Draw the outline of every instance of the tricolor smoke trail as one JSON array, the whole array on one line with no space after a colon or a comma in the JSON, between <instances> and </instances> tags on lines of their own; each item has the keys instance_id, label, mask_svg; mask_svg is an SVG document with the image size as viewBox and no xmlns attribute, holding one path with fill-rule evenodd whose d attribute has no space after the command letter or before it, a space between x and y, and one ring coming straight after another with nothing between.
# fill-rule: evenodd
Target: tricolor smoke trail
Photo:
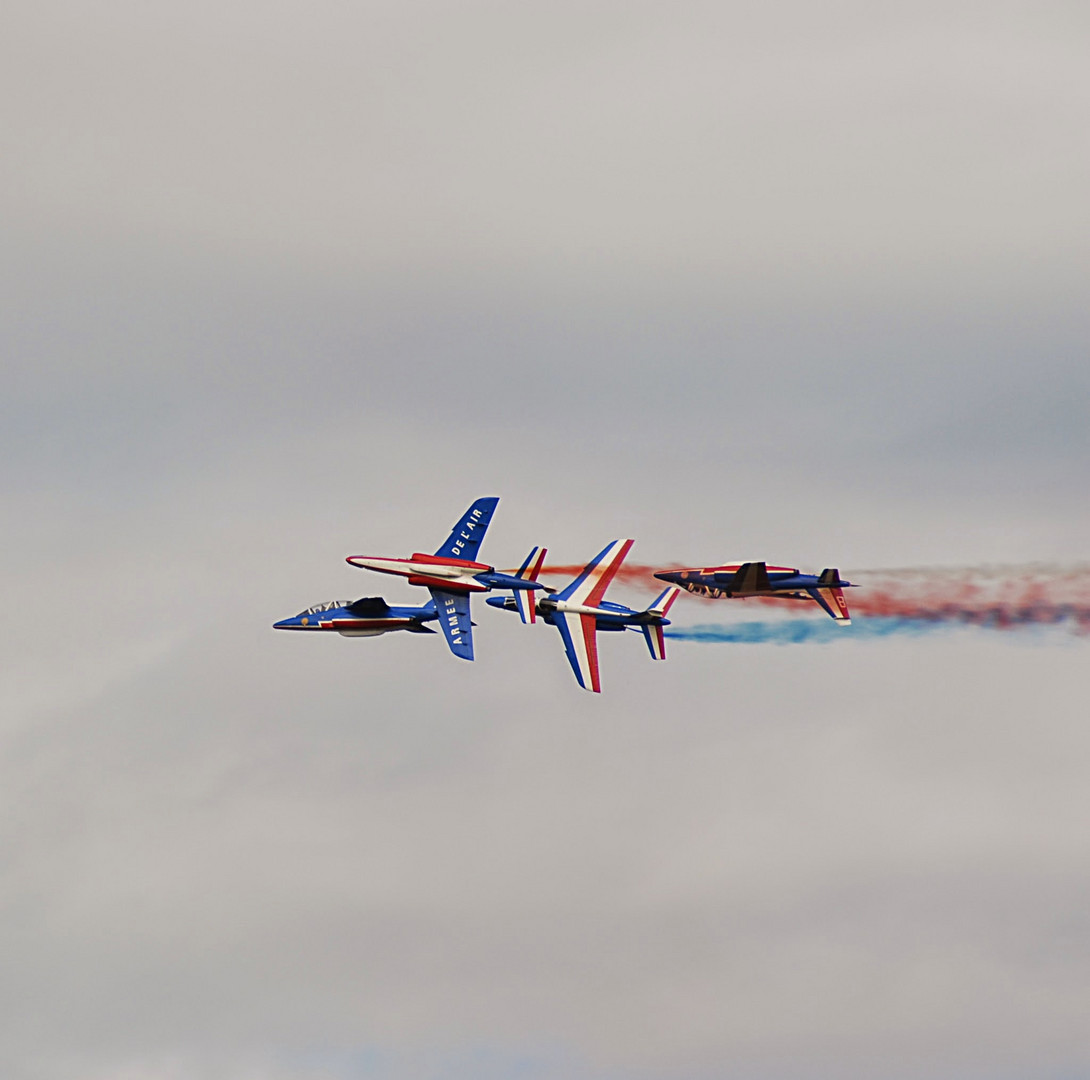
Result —
<instances>
[{"instance_id":1,"label":"tricolor smoke trail","mask_svg":"<svg viewBox=\"0 0 1090 1080\"><path fill-rule=\"evenodd\" d=\"M712 599L684 594L670 614L677 624L684 620L684 606L699 604L706 615L711 613L710 604L727 618L752 611L752 605L769 605L793 617L789 620L752 623L729 622L670 628L670 636L703 641L766 641L793 642L835 640L849 636L887 636L892 634L919 633L942 626L965 625L1001 630L1016 630L1038 626L1062 627L1078 634L1090 634L1090 564L1063 566L1036 564L1017 567L953 567L844 571L844 576L861 587L846 592L853 619L851 627L838 627L814 605L767 597ZM659 567L632 564L621 567L616 579L632 586L660 591L664 584L652 576ZM582 566L547 566L542 574L571 578L581 571Z\"/></svg>"},{"instance_id":2,"label":"tricolor smoke trail","mask_svg":"<svg viewBox=\"0 0 1090 1080\"><path fill-rule=\"evenodd\" d=\"M865 618L846 628L839 626L828 618L796 619L763 622L759 621L716 624L700 624L688 627L671 626L663 632L668 638L705 643L755 644L781 644L826 643L862 638L878 638L896 635L920 635L939 628L943 624L903 618L878 616Z\"/></svg>"}]
</instances>

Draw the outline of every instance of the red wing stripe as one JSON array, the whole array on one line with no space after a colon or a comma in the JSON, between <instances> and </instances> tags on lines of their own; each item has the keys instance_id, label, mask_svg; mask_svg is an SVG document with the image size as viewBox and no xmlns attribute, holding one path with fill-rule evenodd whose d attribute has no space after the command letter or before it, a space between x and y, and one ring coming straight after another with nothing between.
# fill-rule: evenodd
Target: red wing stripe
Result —
<instances>
[{"instance_id":1,"label":"red wing stripe","mask_svg":"<svg viewBox=\"0 0 1090 1080\"><path fill-rule=\"evenodd\" d=\"M585 601L586 606L595 607L599 604L608 586L615 576L634 543L633 539L627 539L619 551L613 558L610 564L598 580Z\"/></svg>"},{"instance_id":2,"label":"red wing stripe","mask_svg":"<svg viewBox=\"0 0 1090 1080\"><path fill-rule=\"evenodd\" d=\"M596 633L597 625L596 616L585 615L579 615L580 621L580 628L583 636L590 684L589 689L596 693L601 693Z\"/></svg>"}]
</instances>

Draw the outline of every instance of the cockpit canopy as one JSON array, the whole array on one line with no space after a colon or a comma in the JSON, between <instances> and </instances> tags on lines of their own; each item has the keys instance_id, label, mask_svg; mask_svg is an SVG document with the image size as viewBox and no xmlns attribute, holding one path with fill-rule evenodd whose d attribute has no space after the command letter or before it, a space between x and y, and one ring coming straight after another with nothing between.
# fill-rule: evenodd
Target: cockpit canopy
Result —
<instances>
[{"instance_id":1,"label":"cockpit canopy","mask_svg":"<svg viewBox=\"0 0 1090 1080\"><path fill-rule=\"evenodd\" d=\"M348 607L349 601L330 601L323 603L317 604L310 607L299 613L299 617L320 613L339 608Z\"/></svg>"},{"instance_id":2,"label":"cockpit canopy","mask_svg":"<svg viewBox=\"0 0 1090 1080\"><path fill-rule=\"evenodd\" d=\"M314 615L341 608L346 609L353 615L360 617L369 617L381 616L390 609L384 599L380 597L365 597L354 601L332 601L314 605L299 613L298 617Z\"/></svg>"}]
</instances>

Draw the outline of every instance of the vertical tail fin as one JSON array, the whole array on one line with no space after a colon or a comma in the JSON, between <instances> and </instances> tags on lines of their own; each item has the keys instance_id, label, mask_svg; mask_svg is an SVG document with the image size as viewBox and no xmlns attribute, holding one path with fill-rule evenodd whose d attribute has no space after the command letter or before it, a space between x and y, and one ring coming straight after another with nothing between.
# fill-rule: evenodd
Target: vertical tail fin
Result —
<instances>
[{"instance_id":1,"label":"vertical tail fin","mask_svg":"<svg viewBox=\"0 0 1090 1080\"><path fill-rule=\"evenodd\" d=\"M736 572L731 588L736 595L754 594L770 590L771 586L767 571L767 564L762 561L742 564Z\"/></svg>"},{"instance_id":2,"label":"vertical tail fin","mask_svg":"<svg viewBox=\"0 0 1090 1080\"><path fill-rule=\"evenodd\" d=\"M535 547L530 552L514 576L529 581L537 581L542 566L548 549ZM536 598L534 590L515 589L514 594L515 601L523 624L532 624L536 622Z\"/></svg>"}]
</instances>

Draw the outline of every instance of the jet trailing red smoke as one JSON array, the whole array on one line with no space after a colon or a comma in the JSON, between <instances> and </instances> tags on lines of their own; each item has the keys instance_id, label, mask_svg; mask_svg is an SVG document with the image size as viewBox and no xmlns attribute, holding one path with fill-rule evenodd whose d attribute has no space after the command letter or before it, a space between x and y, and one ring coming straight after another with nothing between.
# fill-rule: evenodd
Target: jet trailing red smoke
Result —
<instances>
[{"instance_id":1,"label":"jet trailing red smoke","mask_svg":"<svg viewBox=\"0 0 1090 1080\"><path fill-rule=\"evenodd\" d=\"M1069 624L1077 633L1090 633L1090 565L1058 565L1035 564L1027 566L943 567L900 569L844 570L844 576L860 587L845 592L852 616L896 618L930 622L971 624L1006 629L1035 625ZM680 562L656 566L626 563L620 569L615 580L633 586L661 591L662 583L653 577L656 571L688 564ZM769 597L746 597L746 605L765 604L797 615L801 613L797 602ZM543 577L573 578L582 571L583 565L548 565L541 571ZM691 599L705 605L718 605L724 610L750 610L732 602L693 595Z\"/></svg>"}]
</instances>

